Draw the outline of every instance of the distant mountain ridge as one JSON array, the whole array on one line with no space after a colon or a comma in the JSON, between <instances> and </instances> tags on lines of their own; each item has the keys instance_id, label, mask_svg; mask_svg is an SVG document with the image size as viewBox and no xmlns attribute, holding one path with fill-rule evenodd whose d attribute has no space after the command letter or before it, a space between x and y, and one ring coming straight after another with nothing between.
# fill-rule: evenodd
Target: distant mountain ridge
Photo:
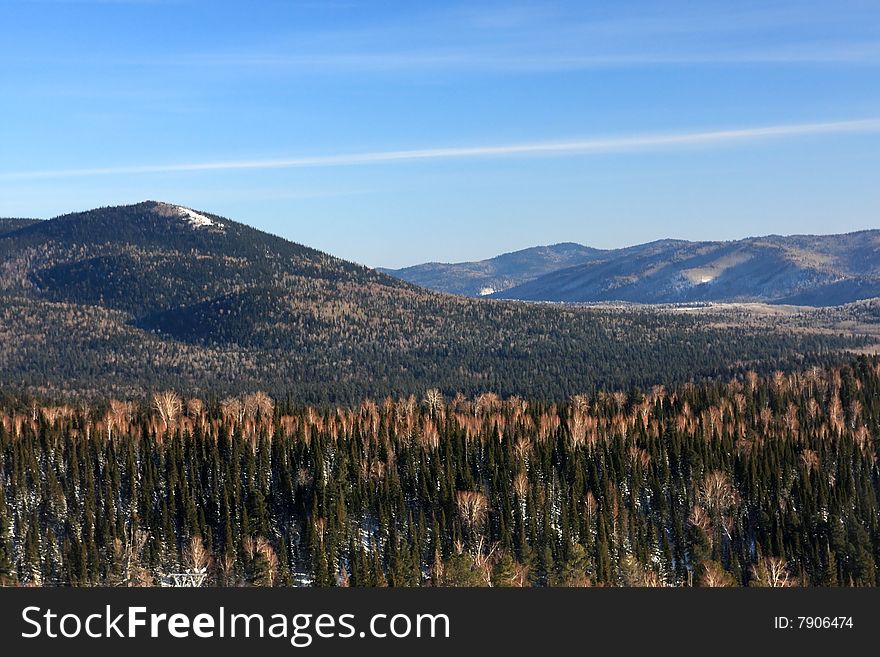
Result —
<instances>
[{"instance_id":1,"label":"distant mountain ridge","mask_svg":"<svg viewBox=\"0 0 880 657\"><path fill-rule=\"evenodd\" d=\"M501 263L506 264L506 279L512 283L496 289L490 294L491 298L562 302L589 302L622 301L639 303L760 302L817 306L837 305L880 296L880 229L834 235L764 236L724 242L695 242L667 239L620 249L601 250L569 244L569 260L580 260L557 268L542 250L556 247L536 247L479 262L448 265L421 265L388 272L410 282L436 290L473 296L476 288L491 287Z\"/></svg>"}]
</instances>

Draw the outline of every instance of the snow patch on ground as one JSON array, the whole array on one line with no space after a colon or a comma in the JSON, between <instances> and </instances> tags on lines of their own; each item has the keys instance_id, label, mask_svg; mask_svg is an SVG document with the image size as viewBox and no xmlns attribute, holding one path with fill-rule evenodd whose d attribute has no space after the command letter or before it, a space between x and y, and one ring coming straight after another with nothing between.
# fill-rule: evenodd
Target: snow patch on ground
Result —
<instances>
[{"instance_id":1,"label":"snow patch on ground","mask_svg":"<svg viewBox=\"0 0 880 657\"><path fill-rule=\"evenodd\" d=\"M182 214L182 216L186 217L191 225L195 227L217 226L218 224L209 218L190 209L182 207L178 207L178 209Z\"/></svg>"},{"instance_id":2,"label":"snow patch on ground","mask_svg":"<svg viewBox=\"0 0 880 657\"><path fill-rule=\"evenodd\" d=\"M216 227L222 229L223 225L213 220L208 217L183 206L175 206L179 216L187 220L193 228Z\"/></svg>"},{"instance_id":3,"label":"snow patch on ground","mask_svg":"<svg viewBox=\"0 0 880 657\"><path fill-rule=\"evenodd\" d=\"M183 206L160 203L159 208L160 212L166 216L175 216L185 220L195 229L204 228L215 228L223 230L223 224L216 221L189 208Z\"/></svg>"},{"instance_id":4,"label":"snow patch on ground","mask_svg":"<svg viewBox=\"0 0 880 657\"><path fill-rule=\"evenodd\" d=\"M712 283L718 278L736 266L741 265L752 259L754 255L744 250L740 250L732 253L725 254L709 262L697 267L682 270L682 273L689 283L695 285Z\"/></svg>"}]
</instances>

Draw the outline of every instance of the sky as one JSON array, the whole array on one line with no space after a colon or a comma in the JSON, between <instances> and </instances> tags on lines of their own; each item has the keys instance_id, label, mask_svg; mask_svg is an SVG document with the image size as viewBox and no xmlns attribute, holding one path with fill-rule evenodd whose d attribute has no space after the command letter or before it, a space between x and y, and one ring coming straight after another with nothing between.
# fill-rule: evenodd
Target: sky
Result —
<instances>
[{"instance_id":1,"label":"sky","mask_svg":"<svg viewBox=\"0 0 880 657\"><path fill-rule=\"evenodd\" d=\"M218 214L370 266L398 267L424 262L480 259L529 246L571 241L604 249L664 238L733 239L763 234L830 233L880 227L880 1L841 0L829 2L684 2L494 1L447 2L226 0L0 0L0 216L48 218L69 212L154 198Z\"/></svg>"}]
</instances>

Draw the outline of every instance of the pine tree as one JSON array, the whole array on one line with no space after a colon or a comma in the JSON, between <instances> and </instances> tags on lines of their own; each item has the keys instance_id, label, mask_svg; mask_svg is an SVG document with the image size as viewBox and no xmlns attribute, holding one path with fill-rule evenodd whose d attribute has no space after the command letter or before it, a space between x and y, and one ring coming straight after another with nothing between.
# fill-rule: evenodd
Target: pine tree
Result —
<instances>
[{"instance_id":1,"label":"pine tree","mask_svg":"<svg viewBox=\"0 0 880 657\"><path fill-rule=\"evenodd\" d=\"M12 541L12 525L8 507L6 503L6 497L5 488L0 480L0 586L8 586L14 584L17 580L13 558Z\"/></svg>"},{"instance_id":2,"label":"pine tree","mask_svg":"<svg viewBox=\"0 0 880 657\"><path fill-rule=\"evenodd\" d=\"M492 570L491 579L493 587L514 587L521 586L519 579L520 573L516 563L510 554L505 551L493 566Z\"/></svg>"}]
</instances>

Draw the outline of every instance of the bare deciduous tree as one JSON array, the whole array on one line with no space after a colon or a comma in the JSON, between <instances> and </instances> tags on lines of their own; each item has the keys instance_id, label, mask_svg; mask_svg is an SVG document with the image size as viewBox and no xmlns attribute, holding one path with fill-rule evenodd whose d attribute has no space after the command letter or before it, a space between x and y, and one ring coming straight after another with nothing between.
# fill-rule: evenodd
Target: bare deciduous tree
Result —
<instances>
[{"instance_id":1,"label":"bare deciduous tree","mask_svg":"<svg viewBox=\"0 0 880 657\"><path fill-rule=\"evenodd\" d=\"M515 475L513 482L513 488L520 501L524 501L528 493L529 484L527 475L521 471Z\"/></svg>"},{"instance_id":2,"label":"bare deciduous tree","mask_svg":"<svg viewBox=\"0 0 880 657\"><path fill-rule=\"evenodd\" d=\"M126 402L112 399L109 404L109 408L105 416L104 420L107 431L108 440L112 438L113 430L124 431L128 428L132 418L134 410L134 405L130 402Z\"/></svg>"},{"instance_id":3,"label":"bare deciduous tree","mask_svg":"<svg viewBox=\"0 0 880 657\"><path fill-rule=\"evenodd\" d=\"M244 417L244 407L240 400L236 398L226 398L220 402L221 413L225 421L229 423L235 423L240 424Z\"/></svg>"},{"instance_id":4,"label":"bare deciduous tree","mask_svg":"<svg viewBox=\"0 0 880 657\"><path fill-rule=\"evenodd\" d=\"M711 520L708 514L700 505L694 505L691 512L689 519L690 524L702 531L711 544L713 535L712 532Z\"/></svg>"},{"instance_id":5,"label":"bare deciduous tree","mask_svg":"<svg viewBox=\"0 0 880 657\"><path fill-rule=\"evenodd\" d=\"M720 471L713 471L706 474L699 487L699 498L702 504L708 509L713 510L724 511L738 505L739 497L734 487L728 474Z\"/></svg>"},{"instance_id":6,"label":"bare deciduous tree","mask_svg":"<svg viewBox=\"0 0 880 657\"><path fill-rule=\"evenodd\" d=\"M718 563L713 560L704 564L702 573L699 582L701 587L731 587L736 586L736 579Z\"/></svg>"},{"instance_id":7,"label":"bare deciduous tree","mask_svg":"<svg viewBox=\"0 0 880 657\"><path fill-rule=\"evenodd\" d=\"M819 471L820 462L819 457L816 451L809 449L805 449L801 454L801 461L804 468L808 474Z\"/></svg>"},{"instance_id":8,"label":"bare deciduous tree","mask_svg":"<svg viewBox=\"0 0 880 657\"><path fill-rule=\"evenodd\" d=\"M117 585L129 587L148 587L153 585L153 579L148 569L144 567L142 557L143 551L149 536L147 532L140 529L135 529L131 531L125 531L124 540L116 539L113 546L114 556L118 563L122 565L120 579Z\"/></svg>"},{"instance_id":9,"label":"bare deciduous tree","mask_svg":"<svg viewBox=\"0 0 880 657\"><path fill-rule=\"evenodd\" d=\"M586 442L586 435L587 427L586 420L583 413L579 410L575 410L568 422L569 434L569 442L572 449L576 449L583 446Z\"/></svg>"},{"instance_id":10,"label":"bare deciduous tree","mask_svg":"<svg viewBox=\"0 0 880 657\"><path fill-rule=\"evenodd\" d=\"M514 448L514 453L518 460L525 463L532 449L532 442L530 438L526 436L522 436L515 441Z\"/></svg>"},{"instance_id":11,"label":"bare deciduous tree","mask_svg":"<svg viewBox=\"0 0 880 657\"><path fill-rule=\"evenodd\" d=\"M158 413L166 431L167 430L174 427L176 422L182 411L182 401L179 395L173 391L165 391L153 394L153 407Z\"/></svg>"},{"instance_id":12,"label":"bare deciduous tree","mask_svg":"<svg viewBox=\"0 0 880 657\"><path fill-rule=\"evenodd\" d=\"M428 410L432 418L443 408L444 402L444 398L440 390L436 388L429 388L425 394L424 403Z\"/></svg>"},{"instance_id":13,"label":"bare deciduous tree","mask_svg":"<svg viewBox=\"0 0 880 657\"><path fill-rule=\"evenodd\" d=\"M830 402L828 411L829 419L832 428L839 437L841 435L845 426L843 406L839 397L835 393Z\"/></svg>"},{"instance_id":14,"label":"bare deciduous tree","mask_svg":"<svg viewBox=\"0 0 880 657\"><path fill-rule=\"evenodd\" d=\"M255 417L259 414L263 419L271 418L274 410L274 401L265 392L259 391L244 397L243 408L245 416L250 417Z\"/></svg>"},{"instance_id":15,"label":"bare deciduous tree","mask_svg":"<svg viewBox=\"0 0 880 657\"><path fill-rule=\"evenodd\" d=\"M420 436L422 445L428 449L435 450L439 447L440 441L440 434L435 424L430 418L423 418L422 429Z\"/></svg>"},{"instance_id":16,"label":"bare deciduous tree","mask_svg":"<svg viewBox=\"0 0 880 657\"><path fill-rule=\"evenodd\" d=\"M476 415L483 413L488 413L497 409L501 402L500 397L495 393L489 392L478 395L474 407L474 411Z\"/></svg>"},{"instance_id":17,"label":"bare deciduous tree","mask_svg":"<svg viewBox=\"0 0 880 657\"><path fill-rule=\"evenodd\" d=\"M186 414L194 421L203 420L204 416L204 404L201 399L193 398L186 402Z\"/></svg>"},{"instance_id":18,"label":"bare deciduous tree","mask_svg":"<svg viewBox=\"0 0 880 657\"><path fill-rule=\"evenodd\" d=\"M791 575L787 561L779 557L761 557L752 567L751 571L753 579L750 585L755 586L780 588L797 586L797 579Z\"/></svg>"},{"instance_id":19,"label":"bare deciduous tree","mask_svg":"<svg viewBox=\"0 0 880 657\"><path fill-rule=\"evenodd\" d=\"M488 500L485 494L477 491L456 491L456 504L459 512L465 525L473 531L478 531L482 525L486 518L488 510Z\"/></svg>"},{"instance_id":20,"label":"bare deciduous tree","mask_svg":"<svg viewBox=\"0 0 880 657\"><path fill-rule=\"evenodd\" d=\"M210 551L207 549L201 536L193 536L185 552L185 556L186 566L196 571L205 570L210 566L213 560Z\"/></svg>"}]
</instances>

